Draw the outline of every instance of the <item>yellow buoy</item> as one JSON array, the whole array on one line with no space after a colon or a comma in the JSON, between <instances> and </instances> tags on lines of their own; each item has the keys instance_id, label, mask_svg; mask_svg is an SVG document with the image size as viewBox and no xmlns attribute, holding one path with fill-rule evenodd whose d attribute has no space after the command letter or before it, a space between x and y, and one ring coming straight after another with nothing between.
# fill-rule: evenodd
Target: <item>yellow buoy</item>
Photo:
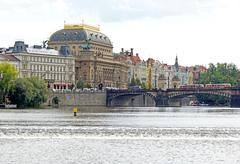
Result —
<instances>
[{"instance_id":1,"label":"yellow buoy","mask_svg":"<svg viewBox=\"0 0 240 164\"><path fill-rule=\"evenodd\" d=\"M75 107L73 109L74 116L77 116L78 109L79 108Z\"/></svg>"}]
</instances>

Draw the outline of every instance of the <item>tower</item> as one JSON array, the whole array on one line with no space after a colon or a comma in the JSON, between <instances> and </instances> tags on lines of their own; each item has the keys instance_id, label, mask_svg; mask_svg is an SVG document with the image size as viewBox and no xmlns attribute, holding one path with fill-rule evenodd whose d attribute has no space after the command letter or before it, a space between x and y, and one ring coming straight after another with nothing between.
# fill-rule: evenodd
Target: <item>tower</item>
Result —
<instances>
[{"instance_id":1,"label":"tower","mask_svg":"<svg viewBox=\"0 0 240 164\"><path fill-rule=\"evenodd\" d=\"M176 72L180 71L179 70L178 58L176 54L175 63L176 64L174 64Z\"/></svg>"}]
</instances>

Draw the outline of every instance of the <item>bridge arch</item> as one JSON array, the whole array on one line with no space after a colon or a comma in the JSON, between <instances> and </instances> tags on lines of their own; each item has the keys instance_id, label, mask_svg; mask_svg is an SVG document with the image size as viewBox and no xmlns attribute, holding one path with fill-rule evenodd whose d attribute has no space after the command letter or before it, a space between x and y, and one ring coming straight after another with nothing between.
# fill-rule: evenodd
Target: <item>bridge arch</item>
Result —
<instances>
[{"instance_id":1,"label":"bridge arch","mask_svg":"<svg viewBox=\"0 0 240 164\"><path fill-rule=\"evenodd\" d=\"M179 89L179 88L163 90L141 90L137 91L121 90L107 90L106 103L107 106L114 106L113 102L115 101L116 102L120 100L118 99L124 99L126 100L122 100L122 103L136 100L136 98L142 97L142 101L145 102L143 98L147 98L151 100L155 106L169 106L169 100L174 99L186 97L190 95L208 94L221 96L229 98L231 100L230 103L232 107L240 107L240 87L236 88L232 87L233 88L212 88L190 89L192 90L186 89ZM141 106L150 106L145 104L141 104ZM132 105L127 105L130 106Z\"/></svg>"},{"instance_id":2,"label":"bridge arch","mask_svg":"<svg viewBox=\"0 0 240 164\"><path fill-rule=\"evenodd\" d=\"M54 96L51 100L52 104L52 107L57 108L59 107L60 100L58 96Z\"/></svg>"},{"instance_id":3,"label":"bridge arch","mask_svg":"<svg viewBox=\"0 0 240 164\"><path fill-rule=\"evenodd\" d=\"M174 105L178 104L180 106L185 105L189 105L190 101L190 99L186 99L186 100L183 98L193 95L197 96L198 95L215 95L223 97L226 97L227 99L225 103L230 103L231 101L231 95L225 92L219 91L215 92L217 91L188 91L183 92L185 91L181 92L177 92L171 93L168 94L168 101L169 105L173 105L174 103Z\"/></svg>"},{"instance_id":4,"label":"bridge arch","mask_svg":"<svg viewBox=\"0 0 240 164\"><path fill-rule=\"evenodd\" d=\"M139 106L137 107L145 106L143 107L150 106L156 106L155 96L150 93L146 92L138 92L140 91L133 92L126 91L122 92L112 92L107 93L107 106Z\"/></svg>"},{"instance_id":5,"label":"bridge arch","mask_svg":"<svg viewBox=\"0 0 240 164\"><path fill-rule=\"evenodd\" d=\"M215 95L221 96L229 98L231 98L231 93L226 92L222 91L216 91L218 92L214 91L182 91L180 92L169 92L168 94L168 98L170 99L177 98L186 97L192 95L206 94Z\"/></svg>"}]
</instances>

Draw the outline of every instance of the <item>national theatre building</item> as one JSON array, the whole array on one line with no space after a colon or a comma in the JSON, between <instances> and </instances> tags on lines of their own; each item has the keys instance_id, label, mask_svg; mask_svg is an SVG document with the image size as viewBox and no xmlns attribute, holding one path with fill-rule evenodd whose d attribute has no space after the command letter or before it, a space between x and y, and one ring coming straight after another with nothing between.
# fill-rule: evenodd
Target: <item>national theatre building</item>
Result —
<instances>
[{"instance_id":1,"label":"national theatre building","mask_svg":"<svg viewBox=\"0 0 240 164\"><path fill-rule=\"evenodd\" d=\"M60 50L63 46L68 48L71 53L75 58L75 78L76 82L81 81L86 82L84 83L92 86L90 87L97 87L100 83L105 87L127 88L127 74L128 68L127 64L114 60L113 51L113 46L109 38L105 34L101 33L99 27L95 27L84 24L80 24L74 25L65 24L64 29L57 31L51 35L48 44L49 47L58 50Z\"/></svg>"}]
</instances>

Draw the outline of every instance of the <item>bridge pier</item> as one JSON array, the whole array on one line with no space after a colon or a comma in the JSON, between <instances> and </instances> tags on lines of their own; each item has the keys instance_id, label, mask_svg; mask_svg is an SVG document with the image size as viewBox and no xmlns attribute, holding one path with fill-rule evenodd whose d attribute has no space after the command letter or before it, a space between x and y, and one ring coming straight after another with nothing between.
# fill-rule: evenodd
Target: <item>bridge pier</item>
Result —
<instances>
[{"instance_id":1,"label":"bridge pier","mask_svg":"<svg viewBox=\"0 0 240 164\"><path fill-rule=\"evenodd\" d=\"M230 106L233 107L240 107L240 96L231 96L231 101Z\"/></svg>"},{"instance_id":2,"label":"bridge pier","mask_svg":"<svg viewBox=\"0 0 240 164\"><path fill-rule=\"evenodd\" d=\"M108 98L106 104L107 107L119 106L124 107L154 107L156 106L154 98L151 97L146 95L137 95L125 94L127 95L122 95L115 98L114 99Z\"/></svg>"},{"instance_id":3,"label":"bridge pier","mask_svg":"<svg viewBox=\"0 0 240 164\"><path fill-rule=\"evenodd\" d=\"M168 100L169 102L169 100L167 96L160 96L156 97L156 101L155 99L156 103L156 107L165 107L169 106Z\"/></svg>"}]
</instances>

